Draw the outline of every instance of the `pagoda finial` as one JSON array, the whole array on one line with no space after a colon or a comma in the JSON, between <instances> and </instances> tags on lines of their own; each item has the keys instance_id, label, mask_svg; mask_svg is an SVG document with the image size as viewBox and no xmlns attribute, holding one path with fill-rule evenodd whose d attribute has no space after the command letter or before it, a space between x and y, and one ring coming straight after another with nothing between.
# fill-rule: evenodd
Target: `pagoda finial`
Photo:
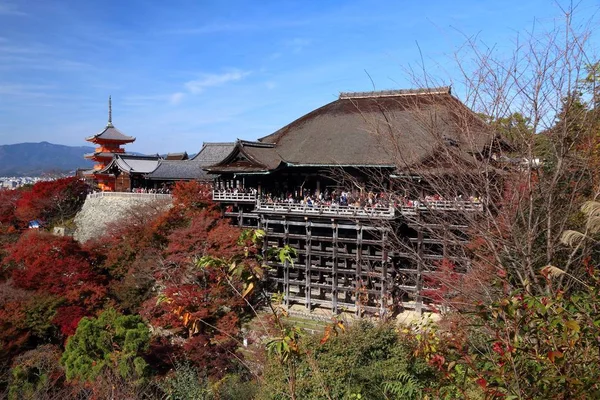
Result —
<instances>
[{"instance_id":1,"label":"pagoda finial","mask_svg":"<svg viewBox=\"0 0 600 400\"><path fill-rule=\"evenodd\" d=\"M108 107L108 122L107 126L112 127L112 104L111 97L109 94Z\"/></svg>"}]
</instances>

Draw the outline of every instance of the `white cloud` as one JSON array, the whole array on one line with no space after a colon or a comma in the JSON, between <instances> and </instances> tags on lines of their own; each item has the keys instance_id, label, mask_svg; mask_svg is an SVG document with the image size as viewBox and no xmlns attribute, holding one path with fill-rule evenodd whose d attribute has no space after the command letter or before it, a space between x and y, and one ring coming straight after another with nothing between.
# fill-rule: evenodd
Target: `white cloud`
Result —
<instances>
[{"instance_id":1,"label":"white cloud","mask_svg":"<svg viewBox=\"0 0 600 400\"><path fill-rule=\"evenodd\" d=\"M190 81L185 83L185 88L193 94L198 94L204 91L206 88L220 86L229 82L239 81L249 75L251 71L239 71L235 70L237 71L233 71L221 74L205 74L199 79Z\"/></svg>"},{"instance_id":2,"label":"white cloud","mask_svg":"<svg viewBox=\"0 0 600 400\"><path fill-rule=\"evenodd\" d=\"M176 92L178 93L173 93L169 98L169 102L174 105L176 105L180 103L184 97L185 95L185 93L181 92Z\"/></svg>"},{"instance_id":3,"label":"white cloud","mask_svg":"<svg viewBox=\"0 0 600 400\"><path fill-rule=\"evenodd\" d=\"M155 94L130 95L125 97L122 104L131 107L149 107L158 104L163 104L167 103L174 106L182 103L184 99L192 94L198 94L204 92L205 89L224 85L228 83L241 80L250 74L250 71L232 70L228 72L220 74L202 74L199 79L194 80L184 83L185 90L181 90L176 92Z\"/></svg>"}]
</instances>

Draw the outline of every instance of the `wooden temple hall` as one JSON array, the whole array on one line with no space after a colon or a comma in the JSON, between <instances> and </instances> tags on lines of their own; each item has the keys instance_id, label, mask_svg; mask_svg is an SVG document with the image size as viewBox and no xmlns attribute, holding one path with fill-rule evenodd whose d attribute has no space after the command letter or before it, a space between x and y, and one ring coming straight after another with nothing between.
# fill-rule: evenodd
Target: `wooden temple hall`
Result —
<instances>
[{"instance_id":1,"label":"wooden temple hall","mask_svg":"<svg viewBox=\"0 0 600 400\"><path fill-rule=\"evenodd\" d=\"M214 178L213 200L221 203L225 214L241 226L261 228L266 232L265 252L288 245L296 250L292 260L269 259L271 293L283 293L286 305L300 304L308 309L327 308L336 313L344 311L375 314L383 316L405 308L420 310L428 306L422 295L428 284L427 274L439 267L443 259L451 259L459 271L470 267L463 246L467 241L465 213L480 213L487 202L476 193L459 193L454 166L458 163L475 172L493 158L491 153L498 151L498 138L481 119L451 94L450 87L428 89L351 93L342 93L338 99L307 114L275 132L256 141L237 140L222 160L205 168ZM443 229L455 239L450 241L430 233L440 226L440 218L449 221ZM428 177L432 173L442 177L446 185L428 185Z\"/></svg>"}]
</instances>

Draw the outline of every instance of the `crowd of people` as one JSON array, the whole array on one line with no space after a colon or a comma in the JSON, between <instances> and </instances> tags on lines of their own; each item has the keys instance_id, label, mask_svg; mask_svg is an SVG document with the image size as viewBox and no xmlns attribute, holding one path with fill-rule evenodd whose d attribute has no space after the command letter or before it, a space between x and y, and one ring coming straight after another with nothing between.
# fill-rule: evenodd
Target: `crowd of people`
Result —
<instances>
[{"instance_id":1,"label":"crowd of people","mask_svg":"<svg viewBox=\"0 0 600 400\"><path fill-rule=\"evenodd\" d=\"M387 194L382 192L349 190L337 189L312 192L305 188L300 194L299 191L293 193L289 192L276 194L270 193L264 194L259 197L260 201L268 204L277 203L283 203L305 205L310 207L329 206L348 206L360 208L370 207L381 208L389 208L392 204Z\"/></svg>"},{"instance_id":2,"label":"crowd of people","mask_svg":"<svg viewBox=\"0 0 600 400\"><path fill-rule=\"evenodd\" d=\"M135 193L156 194L171 194L171 189L167 186L162 186L164 187L156 188L133 188L124 190L124 192L129 193Z\"/></svg>"},{"instance_id":3,"label":"crowd of people","mask_svg":"<svg viewBox=\"0 0 600 400\"><path fill-rule=\"evenodd\" d=\"M312 191L307 189L299 190L292 192L271 192L258 194L257 188L234 188L232 189L226 189L219 191L222 193L238 194L243 193L253 194L257 196L258 201L264 204L282 204L298 205L312 207L331 206L336 207L340 206L344 207L369 208L412 207L417 207L421 205L432 204L451 201L456 202L464 202L479 203L480 199L476 196L465 196L459 195L452 199L445 198L438 194L425 196L419 199L412 199L407 196L401 196L391 195L385 192L361 190L335 189L326 189L322 191Z\"/></svg>"}]
</instances>

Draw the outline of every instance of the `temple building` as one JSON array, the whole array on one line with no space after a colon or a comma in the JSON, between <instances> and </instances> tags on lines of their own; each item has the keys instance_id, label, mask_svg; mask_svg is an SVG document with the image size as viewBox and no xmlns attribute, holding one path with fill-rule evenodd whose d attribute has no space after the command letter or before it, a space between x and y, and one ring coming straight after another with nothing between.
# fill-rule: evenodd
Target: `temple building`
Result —
<instances>
[{"instance_id":1,"label":"temple building","mask_svg":"<svg viewBox=\"0 0 600 400\"><path fill-rule=\"evenodd\" d=\"M482 190L490 183L501 187L506 171L495 161L503 159L506 142L475 113L453 96L449 87L405 90L343 93L334 101L308 113L273 133L255 141L240 140L230 143L206 143L192 159L185 153L172 154L163 159L159 156L139 156L125 153L121 145L133 142L135 138L123 135L112 124L109 98L109 123L102 132L87 139L99 145L96 151L87 157L97 162L90 174L102 190L121 191L153 190L168 188L175 182L193 180L213 183L213 201L221 203L223 215L241 227L262 229L265 233L263 253L270 268L267 279L269 292L282 294L286 306L327 309L334 313L345 311L389 316L401 309L425 310L432 301L425 293L435 289L435 277L440 268L449 263L457 273L468 271L472 261L465 246L469 239L470 223L494 208L493 190ZM275 249L294 249L285 260L269 256Z\"/></svg>"},{"instance_id":2,"label":"temple building","mask_svg":"<svg viewBox=\"0 0 600 400\"><path fill-rule=\"evenodd\" d=\"M336 100L309 113L271 134L255 141L238 140L226 157L205 169L215 177L213 199L223 205L225 216L233 218L240 227L262 228L266 232L264 253L289 246L297 251L291 260L269 259L271 293L282 293L286 306L301 305L310 311L316 307L327 308L336 313L345 310L361 315L366 312L387 316L399 307L421 310L428 306L423 294L428 288L428 274L434 273L443 260L451 260L459 272L468 269L470 261L463 247L468 238L464 215L481 213L489 199L482 199L480 193L465 193L461 180L477 180L483 170L488 175L503 173L489 163L493 154L502 150L502 141L483 120L451 94L449 87L342 94Z\"/></svg>"},{"instance_id":3,"label":"temple building","mask_svg":"<svg viewBox=\"0 0 600 400\"><path fill-rule=\"evenodd\" d=\"M95 149L94 153L86 154L84 157L95 162L93 169L88 171L83 175L87 178L92 178L95 182L100 190L105 191L116 191L116 180L114 174L108 173L106 168L112 161L116 154L124 154L126 150L120 146L136 141L135 137L125 135L115 128L112 122L112 102L109 95L108 114L108 122L105 128L100 132L95 135L86 138L86 141L91 142L97 145Z\"/></svg>"},{"instance_id":4,"label":"temple building","mask_svg":"<svg viewBox=\"0 0 600 400\"><path fill-rule=\"evenodd\" d=\"M109 182L112 191L123 192L127 192L139 190L147 190L149 187L145 175L156 169L162 159L158 154L146 156L144 155L120 154L115 153L111 161L101 169L95 172L95 176L101 176L104 182Z\"/></svg>"}]
</instances>

